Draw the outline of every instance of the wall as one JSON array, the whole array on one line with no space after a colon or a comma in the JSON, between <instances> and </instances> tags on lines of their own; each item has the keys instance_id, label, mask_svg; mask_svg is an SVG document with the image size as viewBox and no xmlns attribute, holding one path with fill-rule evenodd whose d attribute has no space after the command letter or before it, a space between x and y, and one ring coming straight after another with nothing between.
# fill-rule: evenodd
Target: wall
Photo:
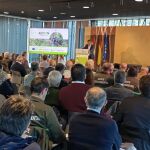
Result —
<instances>
[{"instance_id":1,"label":"wall","mask_svg":"<svg viewBox=\"0 0 150 150\"><path fill-rule=\"evenodd\" d=\"M141 64L144 66L150 65L150 27L118 27L116 28L115 45L114 62L116 63L120 63L125 62L129 64Z\"/></svg>"}]
</instances>

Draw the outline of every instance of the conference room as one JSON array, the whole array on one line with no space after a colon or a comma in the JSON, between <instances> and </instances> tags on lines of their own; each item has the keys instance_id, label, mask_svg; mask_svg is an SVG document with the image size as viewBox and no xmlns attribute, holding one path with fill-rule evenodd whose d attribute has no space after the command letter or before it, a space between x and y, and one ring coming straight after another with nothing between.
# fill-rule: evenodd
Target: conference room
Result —
<instances>
[{"instance_id":1,"label":"conference room","mask_svg":"<svg viewBox=\"0 0 150 150\"><path fill-rule=\"evenodd\" d=\"M0 150L87 150L150 150L150 123L149 119L150 115L150 47L150 0L107 0L103 1L97 0L26 0L0 0Z\"/></svg>"}]
</instances>

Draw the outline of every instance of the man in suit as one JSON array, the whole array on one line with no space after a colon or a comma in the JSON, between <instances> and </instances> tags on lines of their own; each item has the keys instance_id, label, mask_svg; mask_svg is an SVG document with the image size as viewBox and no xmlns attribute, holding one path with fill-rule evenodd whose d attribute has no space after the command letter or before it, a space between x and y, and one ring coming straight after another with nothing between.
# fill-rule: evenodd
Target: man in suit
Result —
<instances>
[{"instance_id":1,"label":"man in suit","mask_svg":"<svg viewBox=\"0 0 150 150\"><path fill-rule=\"evenodd\" d=\"M106 88L105 90L107 94L107 99L110 100L118 101L122 101L124 98L133 96L134 95L132 90L125 88L124 85L123 85L126 80L126 75L124 71L117 71L114 76L114 82L115 82L113 86Z\"/></svg>"},{"instance_id":2,"label":"man in suit","mask_svg":"<svg viewBox=\"0 0 150 150\"><path fill-rule=\"evenodd\" d=\"M130 142L134 143L134 144L137 149L138 150L150 150L150 118L149 120L150 114L150 76L148 75L144 76L140 79L140 87L141 95L128 98L124 99L121 104L119 108L119 109L114 116L114 118L119 126L120 132L124 141L126 142Z\"/></svg>"},{"instance_id":3,"label":"man in suit","mask_svg":"<svg viewBox=\"0 0 150 150\"><path fill-rule=\"evenodd\" d=\"M88 40L87 43L83 48L84 49L88 49L89 50L88 54L89 53L88 59L94 59L94 46L91 40Z\"/></svg>"},{"instance_id":4,"label":"man in suit","mask_svg":"<svg viewBox=\"0 0 150 150\"><path fill-rule=\"evenodd\" d=\"M87 91L85 98L86 105L88 110L84 113L73 116L70 121L69 128L69 148L72 150L84 150L82 149L91 150L119 150L121 143L121 137L120 137L116 123L111 119L100 113L102 108L106 103L106 95L105 91L98 87L93 87Z\"/></svg>"},{"instance_id":5,"label":"man in suit","mask_svg":"<svg viewBox=\"0 0 150 150\"><path fill-rule=\"evenodd\" d=\"M59 98L60 102L64 109L70 112L82 112L86 110L86 106L84 100L85 95L87 91L90 87L90 86L85 84L84 79L85 81L86 71L85 67L81 64L76 64L72 67L71 71L72 83L69 85L61 89L59 93Z\"/></svg>"}]
</instances>

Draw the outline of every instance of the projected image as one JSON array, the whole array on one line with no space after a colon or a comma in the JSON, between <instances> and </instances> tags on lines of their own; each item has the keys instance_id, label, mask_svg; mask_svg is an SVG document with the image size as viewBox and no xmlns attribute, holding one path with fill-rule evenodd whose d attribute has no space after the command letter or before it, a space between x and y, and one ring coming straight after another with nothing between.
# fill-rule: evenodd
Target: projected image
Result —
<instances>
[{"instance_id":1,"label":"projected image","mask_svg":"<svg viewBox=\"0 0 150 150\"><path fill-rule=\"evenodd\" d=\"M68 29L47 29L31 28L30 31L29 48L29 53L42 54L47 54L66 55L68 50Z\"/></svg>"}]
</instances>

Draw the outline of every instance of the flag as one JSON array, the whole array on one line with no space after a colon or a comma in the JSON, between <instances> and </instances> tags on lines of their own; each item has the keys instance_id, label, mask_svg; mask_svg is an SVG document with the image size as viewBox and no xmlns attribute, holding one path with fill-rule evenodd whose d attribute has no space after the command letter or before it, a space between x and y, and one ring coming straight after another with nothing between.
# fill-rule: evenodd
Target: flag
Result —
<instances>
[{"instance_id":1,"label":"flag","mask_svg":"<svg viewBox=\"0 0 150 150\"><path fill-rule=\"evenodd\" d=\"M103 56L103 62L108 62L109 60L109 37L107 33L107 31L104 35L104 43Z\"/></svg>"},{"instance_id":2,"label":"flag","mask_svg":"<svg viewBox=\"0 0 150 150\"><path fill-rule=\"evenodd\" d=\"M97 61L97 65L100 65L101 63L102 52L101 54L102 47L101 49L102 44L99 44L98 49L98 54Z\"/></svg>"}]
</instances>

